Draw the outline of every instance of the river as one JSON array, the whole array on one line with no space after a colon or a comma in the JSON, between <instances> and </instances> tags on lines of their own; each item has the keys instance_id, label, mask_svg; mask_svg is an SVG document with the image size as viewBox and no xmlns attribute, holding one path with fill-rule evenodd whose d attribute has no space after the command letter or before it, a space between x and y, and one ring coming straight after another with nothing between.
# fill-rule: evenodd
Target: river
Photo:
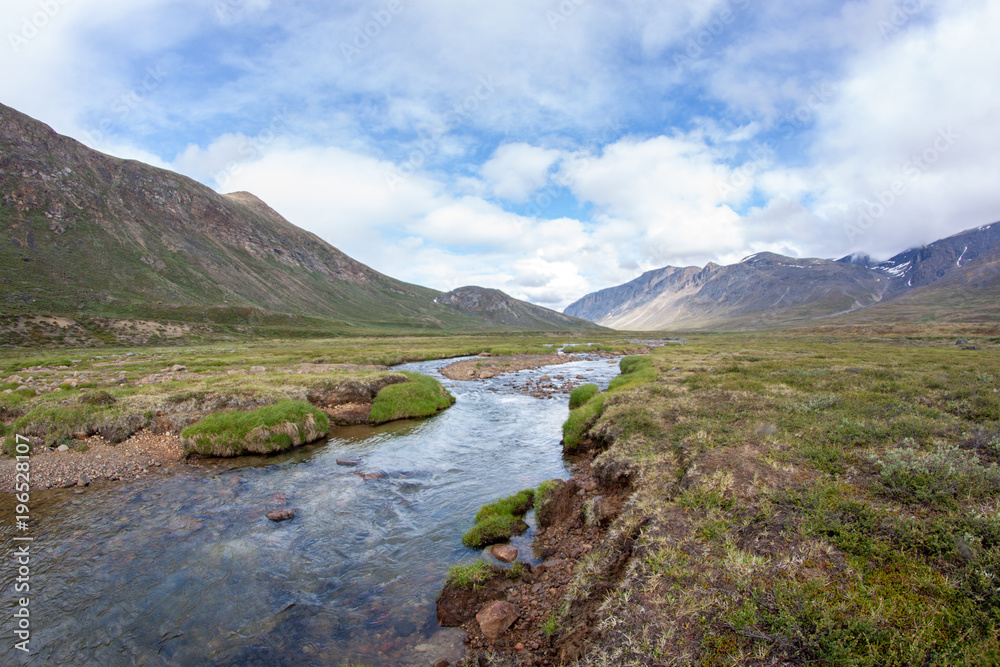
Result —
<instances>
[{"instance_id":1,"label":"river","mask_svg":"<svg viewBox=\"0 0 1000 667\"><path fill-rule=\"evenodd\" d=\"M475 382L450 382L437 371L452 360L406 364L398 368L437 376L457 398L455 405L435 417L371 427L334 428L328 441L275 457L186 466L176 473L90 488L81 495L65 489L34 494L31 588L32 654L28 659L13 648L13 621L5 609L0 642L2 664L95 665L426 665L460 651L461 632L437 627L434 602L449 566L483 557L480 552L462 547L460 540L481 505L552 478L568 476L560 445L561 425L568 413L566 395L541 400L513 392L507 383L545 375L584 376L603 387L618 373L617 363L583 360ZM297 514L292 521L273 523L263 516L280 493ZM14 567L0 567L0 585L5 601L14 601ZM514 542L530 561L530 532ZM338 465L337 458L360 458L359 467ZM387 474L366 481L356 472Z\"/></svg>"}]
</instances>

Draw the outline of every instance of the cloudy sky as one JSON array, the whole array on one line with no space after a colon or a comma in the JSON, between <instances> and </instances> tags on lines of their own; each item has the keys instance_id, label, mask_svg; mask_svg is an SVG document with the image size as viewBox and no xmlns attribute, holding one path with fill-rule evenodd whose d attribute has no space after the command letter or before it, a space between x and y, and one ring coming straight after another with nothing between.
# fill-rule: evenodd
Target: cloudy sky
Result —
<instances>
[{"instance_id":1,"label":"cloudy sky","mask_svg":"<svg viewBox=\"0 0 1000 667\"><path fill-rule=\"evenodd\" d=\"M880 257L1000 218L1000 85L1000 3L988 0L924 0L791 3L786 0L507 0L497 3L445 0L4 0L0 13L4 36L0 49L0 100L97 149L179 171L221 192L250 190L293 222L386 274L442 290L478 283L557 309L591 291L621 283L660 266L732 262L759 250L828 258L862 250Z\"/></svg>"}]
</instances>

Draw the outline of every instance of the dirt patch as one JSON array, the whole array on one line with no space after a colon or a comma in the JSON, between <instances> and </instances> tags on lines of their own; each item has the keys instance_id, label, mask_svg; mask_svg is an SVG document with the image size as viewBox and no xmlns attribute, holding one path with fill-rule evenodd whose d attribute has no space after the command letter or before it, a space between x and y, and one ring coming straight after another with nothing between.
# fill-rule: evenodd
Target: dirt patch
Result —
<instances>
[{"instance_id":1,"label":"dirt patch","mask_svg":"<svg viewBox=\"0 0 1000 667\"><path fill-rule=\"evenodd\" d=\"M180 438L172 434L155 434L144 431L117 445L111 445L99 435L75 442L73 450L63 452L39 450L31 455L31 483L33 489L63 488L73 486L86 486L94 482L105 480L129 480L164 471L183 464L184 453ZM5 457L0 463L0 492L13 492L15 480L15 459Z\"/></svg>"}]
</instances>

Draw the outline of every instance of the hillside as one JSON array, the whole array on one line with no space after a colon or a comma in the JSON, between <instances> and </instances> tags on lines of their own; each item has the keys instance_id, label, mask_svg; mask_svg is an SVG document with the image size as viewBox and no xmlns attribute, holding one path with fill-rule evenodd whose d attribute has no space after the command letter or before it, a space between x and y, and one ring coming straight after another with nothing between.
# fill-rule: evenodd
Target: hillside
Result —
<instances>
[{"instance_id":1,"label":"hillside","mask_svg":"<svg viewBox=\"0 0 1000 667\"><path fill-rule=\"evenodd\" d=\"M307 322L308 326L341 330L376 329L485 330L505 325L434 301L442 292L392 279L350 258L315 235L293 225L255 196L244 192L221 195L189 178L135 161L118 159L95 151L10 108L0 107L0 315L52 315L252 324L271 320ZM564 315L532 306L531 326L543 329L572 327L575 323Z\"/></svg>"},{"instance_id":2,"label":"hillside","mask_svg":"<svg viewBox=\"0 0 1000 667\"><path fill-rule=\"evenodd\" d=\"M908 250L880 263L861 253L836 260L795 259L771 253L759 253L731 266L671 267L651 271L626 284L589 294L566 308L565 313L618 329L642 330L743 329L837 321L928 321L994 321L1000 288L1000 224L974 228L920 248Z\"/></svg>"},{"instance_id":3,"label":"hillside","mask_svg":"<svg viewBox=\"0 0 1000 667\"><path fill-rule=\"evenodd\" d=\"M529 330L550 328L555 324L563 324L564 328L581 327L593 327L597 326L586 320L566 315L532 304L518 300L499 290L468 286L451 291L436 298L436 302L456 310L482 319L497 325Z\"/></svg>"}]
</instances>

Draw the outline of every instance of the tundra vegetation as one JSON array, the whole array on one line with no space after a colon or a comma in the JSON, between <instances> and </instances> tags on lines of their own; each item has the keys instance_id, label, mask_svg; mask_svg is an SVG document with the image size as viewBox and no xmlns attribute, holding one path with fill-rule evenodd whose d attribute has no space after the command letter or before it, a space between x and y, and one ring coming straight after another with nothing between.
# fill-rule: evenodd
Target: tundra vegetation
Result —
<instances>
[{"instance_id":1,"label":"tundra vegetation","mask_svg":"<svg viewBox=\"0 0 1000 667\"><path fill-rule=\"evenodd\" d=\"M327 394L346 384L378 387L390 373L388 366L404 362L475 355L551 354L555 346L570 340L600 340L609 334L569 335L543 334L412 336L286 340L231 341L193 346L20 349L0 349L0 437L8 454L12 449L15 432L30 438L37 446L83 448L81 437L98 435L111 444L120 443L142 429L178 432L213 412L254 410L285 400L306 400ZM407 373L407 381L383 386L374 399L368 419L376 423L399 418L427 416L451 404L452 399L435 380Z\"/></svg>"},{"instance_id":2,"label":"tundra vegetation","mask_svg":"<svg viewBox=\"0 0 1000 667\"><path fill-rule=\"evenodd\" d=\"M476 515L473 527L463 535L462 542L467 547L478 548L506 540L513 535L524 532L528 527L524 520L524 516L534 505L535 490L528 489L483 506Z\"/></svg>"},{"instance_id":3,"label":"tundra vegetation","mask_svg":"<svg viewBox=\"0 0 1000 667\"><path fill-rule=\"evenodd\" d=\"M1000 665L1000 344L995 326L981 328L960 346L954 333L936 326L924 328L840 329L831 337L807 333L692 336L683 347L667 346L645 357L622 359L622 376L573 410L565 428L567 450L584 443L598 453L592 464L600 480L628 484L632 495L598 547L581 559L558 614L547 622L557 646L592 618L589 646L580 665L703 664Z\"/></svg>"}]
</instances>

